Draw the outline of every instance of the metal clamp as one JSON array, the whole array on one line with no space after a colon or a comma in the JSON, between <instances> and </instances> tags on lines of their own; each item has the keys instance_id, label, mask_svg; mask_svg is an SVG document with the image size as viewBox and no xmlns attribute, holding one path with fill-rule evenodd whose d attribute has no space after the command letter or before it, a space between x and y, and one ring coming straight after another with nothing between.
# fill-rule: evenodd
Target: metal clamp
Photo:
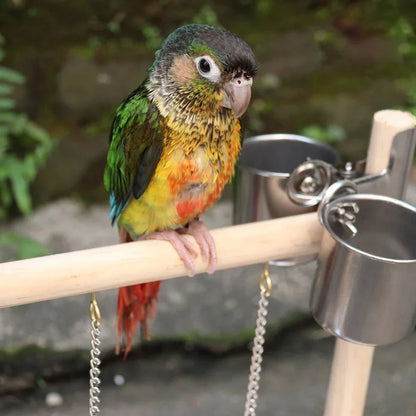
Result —
<instances>
[{"instance_id":1,"label":"metal clamp","mask_svg":"<svg viewBox=\"0 0 416 416\"><path fill-rule=\"evenodd\" d=\"M329 216L334 218L334 220L340 223L349 230L354 237L358 231L354 224L356 220L356 215L359 211L359 208L356 202L339 202L329 208L328 213Z\"/></svg>"},{"instance_id":2,"label":"metal clamp","mask_svg":"<svg viewBox=\"0 0 416 416\"><path fill-rule=\"evenodd\" d=\"M358 205L354 202L349 202L334 204L329 209L328 207L330 202L331 202L342 196L358 193L357 184L351 180L340 180L340 181L333 183L327 190L323 196L320 204L318 207L318 216L321 223L324 224L324 217L328 208L328 215L330 215L349 230L353 236L357 233L357 229L354 224L356 217L359 211Z\"/></svg>"},{"instance_id":3,"label":"metal clamp","mask_svg":"<svg viewBox=\"0 0 416 416\"><path fill-rule=\"evenodd\" d=\"M325 162L318 160L307 160L295 169L290 176L287 185L287 191L291 200L297 204L304 206L313 206L318 205L321 200L322 196L328 188L336 179L339 176L337 170L331 165Z\"/></svg>"},{"instance_id":4,"label":"metal clamp","mask_svg":"<svg viewBox=\"0 0 416 416\"><path fill-rule=\"evenodd\" d=\"M338 170L325 162L318 160L308 160L299 165L290 175L287 186L287 193L293 202L300 205L311 207L319 204L330 185L341 179L349 180L355 183L361 193L368 193L387 195L396 198L402 198L406 187L406 179L412 165L416 136L415 129L400 132L393 140L388 167L377 173L371 174L365 174L366 160L361 160L355 163L347 162L344 167Z\"/></svg>"}]
</instances>

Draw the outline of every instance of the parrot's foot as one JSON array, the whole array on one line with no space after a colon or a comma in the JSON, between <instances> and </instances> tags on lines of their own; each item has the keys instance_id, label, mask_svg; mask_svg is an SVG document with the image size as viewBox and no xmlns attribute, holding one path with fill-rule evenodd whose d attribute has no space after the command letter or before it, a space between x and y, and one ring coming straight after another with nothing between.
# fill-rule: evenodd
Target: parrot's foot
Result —
<instances>
[{"instance_id":1,"label":"parrot's foot","mask_svg":"<svg viewBox=\"0 0 416 416\"><path fill-rule=\"evenodd\" d=\"M217 263L217 255L215 243L208 229L202 221L194 220L186 227L175 230L170 230L154 232L140 237L139 240L150 240L152 239L169 241L178 254L188 270L190 276L194 276L195 272L194 259L198 256L199 252L193 243L186 238L185 235L190 235L194 237L200 248L203 257L208 263L208 273L214 273Z\"/></svg>"},{"instance_id":2,"label":"parrot's foot","mask_svg":"<svg viewBox=\"0 0 416 416\"><path fill-rule=\"evenodd\" d=\"M189 223L187 228L182 228L178 230L179 233L192 235L194 237L200 248L204 259L208 261L208 273L212 273L215 271L217 263L217 255L215 243L207 227L202 221L198 220L194 220Z\"/></svg>"},{"instance_id":3,"label":"parrot's foot","mask_svg":"<svg viewBox=\"0 0 416 416\"><path fill-rule=\"evenodd\" d=\"M188 270L190 276L194 276L195 270L193 259L197 257L199 253L196 247L187 239L180 233L175 230L168 230L164 231L153 232L147 235L144 235L139 238L139 240L164 240L169 241L180 257Z\"/></svg>"}]
</instances>

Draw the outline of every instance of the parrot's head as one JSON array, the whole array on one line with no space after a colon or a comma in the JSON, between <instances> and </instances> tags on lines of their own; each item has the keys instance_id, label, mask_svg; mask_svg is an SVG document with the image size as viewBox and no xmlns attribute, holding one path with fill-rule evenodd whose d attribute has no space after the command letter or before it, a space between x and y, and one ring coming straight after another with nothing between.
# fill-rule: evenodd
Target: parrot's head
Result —
<instances>
[{"instance_id":1,"label":"parrot's head","mask_svg":"<svg viewBox=\"0 0 416 416\"><path fill-rule=\"evenodd\" d=\"M254 55L248 44L239 37L227 30L204 25L186 25L176 30L168 36L157 53L155 61L150 71L148 87L161 112L165 116L173 111L178 112L190 111L204 115L227 109L231 110L236 118L240 117L246 110L251 97L251 88L254 76L257 70L257 63Z\"/></svg>"}]
</instances>

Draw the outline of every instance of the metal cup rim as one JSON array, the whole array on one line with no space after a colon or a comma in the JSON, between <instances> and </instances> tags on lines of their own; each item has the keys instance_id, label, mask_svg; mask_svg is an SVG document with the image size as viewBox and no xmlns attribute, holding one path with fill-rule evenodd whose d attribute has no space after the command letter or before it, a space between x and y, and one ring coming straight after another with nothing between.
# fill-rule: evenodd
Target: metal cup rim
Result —
<instances>
[{"instance_id":1,"label":"metal cup rim","mask_svg":"<svg viewBox=\"0 0 416 416\"><path fill-rule=\"evenodd\" d=\"M296 142L301 142L316 145L329 151L337 153L335 149L328 144L305 136L287 133L272 133L260 135L252 136L246 139L244 139L243 144L256 142L269 141L282 141L284 140ZM274 172L260 169L249 166L242 163L241 160L238 160L237 165L239 168L256 174L261 176L268 177L275 177L288 178L292 172ZM339 155L336 157L339 158Z\"/></svg>"},{"instance_id":2,"label":"metal cup rim","mask_svg":"<svg viewBox=\"0 0 416 416\"><path fill-rule=\"evenodd\" d=\"M363 250L359 249L348 243L332 230L333 229L328 220L328 214L330 210L326 209L322 217L323 224L325 228L338 243L354 252L371 259L381 262L392 264L409 264L416 263L416 257L412 259L397 259L379 256L373 254ZM413 212L416 216L416 207L404 201L387 196L374 194L356 193L358 194L353 194L342 196L328 203L328 209L331 205L343 202L352 202L358 200L365 200L382 201L401 206L401 207Z\"/></svg>"}]
</instances>

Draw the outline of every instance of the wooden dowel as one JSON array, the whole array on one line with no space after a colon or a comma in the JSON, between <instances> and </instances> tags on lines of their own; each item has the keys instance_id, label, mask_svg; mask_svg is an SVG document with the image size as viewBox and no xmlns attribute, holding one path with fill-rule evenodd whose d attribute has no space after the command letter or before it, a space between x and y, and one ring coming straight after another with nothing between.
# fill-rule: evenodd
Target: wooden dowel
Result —
<instances>
[{"instance_id":1,"label":"wooden dowel","mask_svg":"<svg viewBox=\"0 0 416 416\"><path fill-rule=\"evenodd\" d=\"M393 141L398 133L415 128L416 122L416 118L411 113L397 110L383 110L375 113L374 115L368 150L365 173L370 175L379 173L389 166Z\"/></svg>"},{"instance_id":2,"label":"wooden dowel","mask_svg":"<svg viewBox=\"0 0 416 416\"><path fill-rule=\"evenodd\" d=\"M187 275L187 271L170 243L163 241L142 241L72 252L0 264L0 307L7 307L113 288L139 283L172 278ZM322 232L316 213L310 213L279 219L247 224L212 230L218 253L218 263L217 270L264 262L273 259L282 259L317 253L320 243ZM206 262L199 258L195 262L197 273L206 272Z\"/></svg>"},{"instance_id":3,"label":"wooden dowel","mask_svg":"<svg viewBox=\"0 0 416 416\"><path fill-rule=\"evenodd\" d=\"M357 416L362 415L365 407L367 388L370 376L374 351L374 347L355 344L345 341L341 339L337 339L333 358L330 382L324 416Z\"/></svg>"},{"instance_id":4,"label":"wooden dowel","mask_svg":"<svg viewBox=\"0 0 416 416\"><path fill-rule=\"evenodd\" d=\"M326 406L324 416L363 416L375 347L355 344L337 338L336 343L327 395ZM416 118L409 113L396 110L381 110L374 115L372 128L368 150L366 168L366 174L375 174L379 173L389 166L392 144L397 134L403 131L415 128L416 124Z\"/></svg>"}]
</instances>

